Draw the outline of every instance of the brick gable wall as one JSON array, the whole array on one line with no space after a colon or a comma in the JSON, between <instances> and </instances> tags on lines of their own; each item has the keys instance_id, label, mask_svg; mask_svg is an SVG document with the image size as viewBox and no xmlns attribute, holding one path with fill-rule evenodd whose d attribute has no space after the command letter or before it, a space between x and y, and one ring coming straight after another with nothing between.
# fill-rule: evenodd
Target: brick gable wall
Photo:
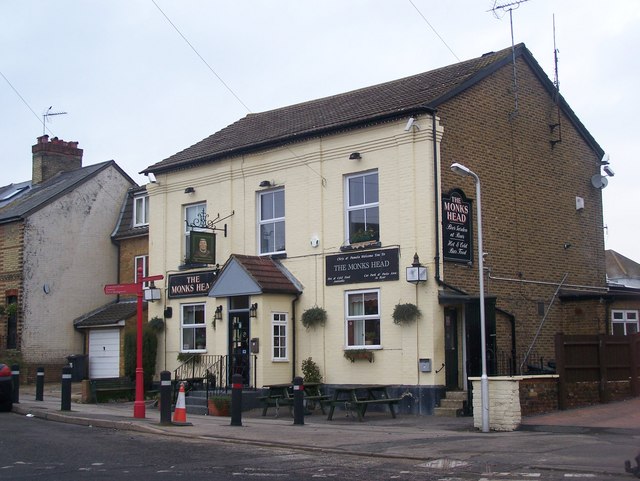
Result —
<instances>
[{"instance_id":1,"label":"brick gable wall","mask_svg":"<svg viewBox=\"0 0 640 481\"><path fill-rule=\"evenodd\" d=\"M539 302L547 309L558 284L567 272L566 285L605 287L605 271L601 192L590 185L590 177L599 172L599 159L565 116L560 117L562 141L552 146L550 141L559 139L558 129L549 126L558 122L558 110L551 97L523 60L517 60L518 95L518 111L514 114L515 106L512 65L508 65L440 107L438 113L445 130L441 148L442 193L461 187L467 196L475 201L475 186L471 178L460 177L450 172L450 163L460 162L479 175L482 187L483 235L485 257L485 295L497 296L497 307L515 316L517 348L519 355L527 351L543 318L539 311ZM561 303L557 298L533 349L548 358L553 358L553 335L560 330L568 333L605 332L605 304L598 301ZM477 296L478 290L477 264L470 266L445 261L443 272L444 281ZM507 316L497 315L498 349L511 351L511 328ZM474 202L473 209L474 250L478 246ZM576 195L584 198L584 210L576 211Z\"/></svg>"}]
</instances>

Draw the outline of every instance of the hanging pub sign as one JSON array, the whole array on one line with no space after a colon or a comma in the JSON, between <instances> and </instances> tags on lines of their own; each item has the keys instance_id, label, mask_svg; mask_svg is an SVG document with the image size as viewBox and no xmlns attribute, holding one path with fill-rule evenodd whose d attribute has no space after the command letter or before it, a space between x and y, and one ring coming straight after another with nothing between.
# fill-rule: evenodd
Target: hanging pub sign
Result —
<instances>
[{"instance_id":1,"label":"hanging pub sign","mask_svg":"<svg viewBox=\"0 0 640 481\"><path fill-rule=\"evenodd\" d=\"M326 257L326 285L350 284L353 283L390 281L399 279L399 248L388 249L359 252L344 253L336 255L330 255Z\"/></svg>"},{"instance_id":2,"label":"hanging pub sign","mask_svg":"<svg viewBox=\"0 0 640 481\"><path fill-rule=\"evenodd\" d=\"M184 274L168 275L168 298L199 297L207 296L216 277L217 270L207 271L195 272Z\"/></svg>"},{"instance_id":3,"label":"hanging pub sign","mask_svg":"<svg viewBox=\"0 0 640 481\"><path fill-rule=\"evenodd\" d=\"M442 200L443 249L443 254L444 260L457 262L470 263L473 261L473 255L472 242L473 238L472 223L472 210L471 201L467 199L463 191L458 189L453 189L447 195L443 195Z\"/></svg>"},{"instance_id":4,"label":"hanging pub sign","mask_svg":"<svg viewBox=\"0 0 640 481\"><path fill-rule=\"evenodd\" d=\"M215 234L208 232L190 231L190 254L189 259L190 263L215 264Z\"/></svg>"}]
</instances>

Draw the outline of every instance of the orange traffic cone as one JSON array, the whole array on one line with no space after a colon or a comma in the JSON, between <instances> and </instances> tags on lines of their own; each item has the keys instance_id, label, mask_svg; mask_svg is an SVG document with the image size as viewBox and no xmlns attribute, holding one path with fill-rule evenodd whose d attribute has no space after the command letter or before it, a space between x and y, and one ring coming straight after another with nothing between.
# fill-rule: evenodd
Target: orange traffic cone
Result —
<instances>
[{"instance_id":1,"label":"orange traffic cone","mask_svg":"<svg viewBox=\"0 0 640 481\"><path fill-rule=\"evenodd\" d=\"M180 424L186 424L186 415L185 394L184 383L180 384L179 392L174 412L173 423Z\"/></svg>"}]
</instances>

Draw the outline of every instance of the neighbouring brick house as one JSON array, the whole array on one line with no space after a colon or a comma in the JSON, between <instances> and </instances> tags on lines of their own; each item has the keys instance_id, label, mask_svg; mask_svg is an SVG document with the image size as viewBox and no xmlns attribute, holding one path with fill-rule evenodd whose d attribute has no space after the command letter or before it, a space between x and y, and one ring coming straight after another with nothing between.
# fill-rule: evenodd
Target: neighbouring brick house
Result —
<instances>
[{"instance_id":1,"label":"neighbouring brick house","mask_svg":"<svg viewBox=\"0 0 640 481\"><path fill-rule=\"evenodd\" d=\"M608 299L607 334L620 335L628 335L640 332L640 264L612 250L606 250L606 261L607 277L610 290L610 295Z\"/></svg>"},{"instance_id":2,"label":"neighbouring brick house","mask_svg":"<svg viewBox=\"0 0 640 481\"><path fill-rule=\"evenodd\" d=\"M104 303L103 285L115 281L117 274L117 248L111 243L110 236L121 206L121 199L134 182L113 160L82 167L82 152L77 142L68 142L43 135L33 147L33 173L31 181L0 187L0 303L5 306L16 305L15 315L0 315L0 356L4 357L8 350L22 359L21 368L22 379L35 380L36 367L44 367L47 380L59 380L62 366L67 365L68 356L84 353L82 336L73 328L73 320L82 313L90 311Z\"/></svg>"},{"instance_id":3,"label":"neighbouring brick house","mask_svg":"<svg viewBox=\"0 0 640 481\"><path fill-rule=\"evenodd\" d=\"M121 377L125 375L125 331L135 331L137 323L137 299L135 295L122 294L94 311L78 317L74 322L74 327L85 334L85 347L88 357L88 376L92 379ZM148 236L148 219L149 211L148 196L145 187L136 186L129 189L124 197L121 210L110 238L117 247L117 284L133 284L137 282L138 267L142 269L142 277L149 275ZM147 322L147 301L143 305L143 322Z\"/></svg>"},{"instance_id":4,"label":"neighbouring brick house","mask_svg":"<svg viewBox=\"0 0 640 481\"><path fill-rule=\"evenodd\" d=\"M160 362L170 370L178 365L176 355L198 354L230 359L231 371L241 371L247 385L287 382L300 371L301 360L310 357L319 364L326 385L377 383L390 384L407 412L430 414L446 390L466 390L468 376L479 374L479 292L475 185L471 179L454 176L449 167L457 161L476 173L481 180L488 352L491 373L526 370L537 359L552 360L554 333L605 333L606 323L604 299L608 292L605 273L601 191L590 180L600 173L603 151L523 44L421 74L325 98L247 116L198 143L144 170L158 179L147 187L154 206L150 220L150 257L156 271L165 275L165 306L150 306L150 315L162 315L164 307L172 308L174 316L167 320ZM393 319L397 308L410 303L418 307L423 315L413 322L397 325ZM326 323L306 330L300 319L317 305L326 311ZM277 291L263 274L289 280L287 289ZM202 252L213 253L197 257L197 238L206 240ZM419 267L426 267L428 275L415 274Z\"/></svg>"}]
</instances>

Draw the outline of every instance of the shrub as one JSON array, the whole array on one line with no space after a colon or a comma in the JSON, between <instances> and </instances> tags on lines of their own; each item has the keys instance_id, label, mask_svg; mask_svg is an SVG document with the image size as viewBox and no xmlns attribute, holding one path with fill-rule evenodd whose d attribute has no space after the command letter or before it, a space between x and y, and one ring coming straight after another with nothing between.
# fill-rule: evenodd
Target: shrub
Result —
<instances>
[{"instance_id":1,"label":"shrub","mask_svg":"<svg viewBox=\"0 0 640 481\"><path fill-rule=\"evenodd\" d=\"M319 369L318 365L310 357L302 361L302 368L303 378L305 383L318 383L322 382L322 376Z\"/></svg>"}]
</instances>

